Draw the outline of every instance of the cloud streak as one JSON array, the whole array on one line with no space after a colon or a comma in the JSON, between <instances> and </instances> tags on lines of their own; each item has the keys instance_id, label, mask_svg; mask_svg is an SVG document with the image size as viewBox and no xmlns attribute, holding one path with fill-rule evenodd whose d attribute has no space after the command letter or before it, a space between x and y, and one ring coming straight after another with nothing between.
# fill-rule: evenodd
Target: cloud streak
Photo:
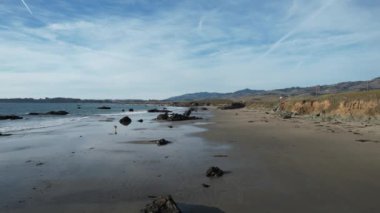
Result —
<instances>
[{"instance_id":1,"label":"cloud streak","mask_svg":"<svg viewBox=\"0 0 380 213\"><path fill-rule=\"evenodd\" d=\"M329 0L325 2L322 2L322 6L320 6L317 10L307 17L298 25L292 29L278 40L272 45L270 47L260 58L266 57L268 55L274 51L287 39L292 36L296 33L307 23L308 23L319 16L326 8L332 4L335 0ZM291 10L292 9L294 8L293 5L295 4L294 1Z\"/></svg>"},{"instance_id":2,"label":"cloud streak","mask_svg":"<svg viewBox=\"0 0 380 213\"><path fill-rule=\"evenodd\" d=\"M21 1L30 14L33 15L32 11L31 10L24 0L21 0Z\"/></svg>"}]
</instances>

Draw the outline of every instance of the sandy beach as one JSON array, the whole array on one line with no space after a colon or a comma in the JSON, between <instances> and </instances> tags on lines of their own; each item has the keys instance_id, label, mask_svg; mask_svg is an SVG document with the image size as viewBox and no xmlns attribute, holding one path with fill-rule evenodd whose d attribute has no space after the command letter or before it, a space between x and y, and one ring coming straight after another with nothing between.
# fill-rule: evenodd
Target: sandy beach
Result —
<instances>
[{"instance_id":1,"label":"sandy beach","mask_svg":"<svg viewBox=\"0 0 380 213\"><path fill-rule=\"evenodd\" d=\"M209 126L209 131L202 134L208 140L229 145L231 149L227 152L228 158L219 158L217 164L226 170L230 170L231 174L225 176L222 183L216 183L216 195L224 197L211 205L218 206L226 212L379 212L380 208L377 199L380 194L380 154L380 127L356 123L341 123L337 124L307 120L302 118L282 119L273 114L266 114L265 111L232 110L230 111L215 111L214 124Z\"/></svg>"},{"instance_id":2,"label":"sandy beach","mask_svg":"<svg viewBox=\"0 0 380 213\"><path fill-rule=\"evenodd\" d=\"M133 121L131 125L124 128L119 126L117 135L113 134L113 126L119 121L108 118L108 122L100 119L34 133L1 138L0 173L0 212L139 212L154 196L171 194L183 212L376 212L380 211L377 199L380 195L380 135L379 127L357 123L336 123L318 122L302 118L282 119L270 112L243 109L222 111L214 109L209 112L197 112L197 116L205 117L201 120L181 122L163 122L151 120L158 114L147 115L143 123L133 122L142 117L137 113L130 116ZM225 175L219 178L206 178L205 173L210 166L217 166L226 171ZM165 146L158 146L148 141L165 138L173 142ZM201 185L206 184L211 187L206 188Z\"/></svg>"}]
</instances>

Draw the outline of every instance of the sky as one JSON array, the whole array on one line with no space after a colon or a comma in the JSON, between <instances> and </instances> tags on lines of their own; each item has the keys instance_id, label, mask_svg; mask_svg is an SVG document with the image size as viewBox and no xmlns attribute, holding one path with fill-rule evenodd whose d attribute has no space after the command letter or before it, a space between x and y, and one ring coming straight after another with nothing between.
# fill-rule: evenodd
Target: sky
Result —
<instances>
[{"instance_id":1,"label":"sky","mask_svg":"<svg viewBox=\"0 0 380 213\"><path fill-rule=\"evenodd\" d=\"M309 86L329 84L345 81L367 80L380 76L380 0L275 0L271 1L253 0L182 0L104 0L100 1L84 0L0 0L0 98L25 97L39 98L50 97L62 97L108 99L160 99L187 93L206 91L213 92L231 92L245 88L266 90L296 86Z\"/></svg>"}]
</instances>

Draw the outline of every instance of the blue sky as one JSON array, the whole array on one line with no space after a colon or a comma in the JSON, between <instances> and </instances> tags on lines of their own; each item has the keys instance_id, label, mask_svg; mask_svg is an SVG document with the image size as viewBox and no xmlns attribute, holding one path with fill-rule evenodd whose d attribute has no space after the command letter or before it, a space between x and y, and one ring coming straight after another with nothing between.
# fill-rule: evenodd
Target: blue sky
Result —
<instances>
[{"instance_id":1,"label":"blue sky","mask_svg":"<svg viewBox=\"0 0 380 213\"><path fill-rule=\"evenodd\" d=\"M54 97L58 96L84 98L165 98L184 93L204 91L217 92L228 92L246 88L257 89L271 89L295 86L308 86L333 83L344 81L365 80L380 76L380 0L287 0L269 1L255 0L215 1L191 0L186 1L172 0L105 0L101 1L79 0L0 0L0 97Z\"/></svg>"}]
</instances>

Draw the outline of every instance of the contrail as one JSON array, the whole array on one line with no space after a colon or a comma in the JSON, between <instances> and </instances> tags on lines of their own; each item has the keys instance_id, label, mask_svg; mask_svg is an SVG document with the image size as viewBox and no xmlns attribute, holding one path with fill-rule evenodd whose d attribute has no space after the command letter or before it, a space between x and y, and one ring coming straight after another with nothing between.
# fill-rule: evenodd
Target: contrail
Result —
<instances>
[{"instance_id":1,"label":"contrail","mask_svg":"<svg viewBox=\"0 0 380 213\"><path fill-rule=\"evenodd\" d=\"M318 16L324 10L336 0L331 0L321 6L320 8L311 15L308 17L297 26L282 37L273 44L260 58L264 58L280 46L282 42L291 36L301 27L306 23L311 20Z\"/></svg>"},{"instance_id":2,"label":"contrail","mask_svg":"<svg viewBox=\"0 0 380 213\"><path fill-rule=\"evenodd\" d=\"M21 0L21 1L31 15L33 15L33 14L31 10L24 0Z\"/></svg>"},{"instance_id":3,"label":"contrail","mask_svg":"<svg viewBox=\"0 0 380 213\"><path fill-rule=\"evenodd\" d=\"M202 32L204 19L206 17L202 16L199 21L198 24L197 30L200 34L201 30Z\"/></svg>"}]
</instances>

